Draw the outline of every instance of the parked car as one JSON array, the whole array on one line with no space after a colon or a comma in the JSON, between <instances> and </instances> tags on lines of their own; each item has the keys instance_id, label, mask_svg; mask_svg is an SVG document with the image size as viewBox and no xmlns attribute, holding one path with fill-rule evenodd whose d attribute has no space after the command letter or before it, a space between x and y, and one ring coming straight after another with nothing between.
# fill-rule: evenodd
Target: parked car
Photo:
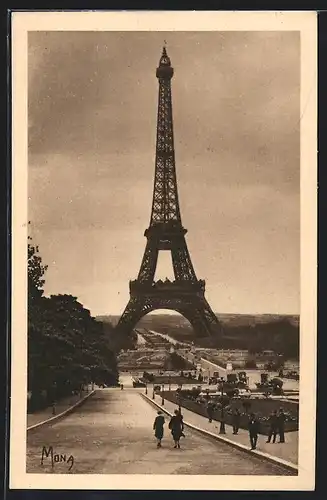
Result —
<instances>
[{"instance_id":1,"label":"parked car","mask_svg":"<svg viewBox=\"0 0 327 500\"><path fill-rule=\"evenodd\" d=\"M253 395L253 399L266 399L271 398L271 394L269 393L262 394L258 393Z\"/></svg>"},{"instance_id":2,"label":"parked car","mask_svg":"<svg viewBox=\"0 0 327 500\"><path fill-rule=\"evenodd\" d=\"M238 395L235 397L242 398L250 398L252 394L252 392L248 389L238 389Z\"/></svg>"},{"instance_id":3,"label":"parked car","mask_svg":"<svg viewBox=\"0 0 327 500\"><path fill-rule=\"evenodd\" d=\"M286 373L285 378L297 380L299 380L299 375L297 371L290 371Z\"/></svg>"},{"instance_id":4,"label":"parked car","mask_svg":"<svg viewBox=\"0 0 327 500\"><path fill-rule=\"evenodd\" d=\"M146 384L138 379L133 379L133 386L134 388L141 387L145 387L146 385Z\"/></svg>"}]
</instances>

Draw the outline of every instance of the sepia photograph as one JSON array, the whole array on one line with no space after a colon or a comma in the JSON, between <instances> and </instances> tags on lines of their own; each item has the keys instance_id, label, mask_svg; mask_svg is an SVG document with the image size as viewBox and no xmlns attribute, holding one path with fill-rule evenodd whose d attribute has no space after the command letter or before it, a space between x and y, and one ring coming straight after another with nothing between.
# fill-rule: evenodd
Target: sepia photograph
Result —
<instances>
[{"instance_id":1,"label":"sepia photograph","mask_svg":"<svg viewBox=\"0 0 327 500\"><path fill-rule=\"evenodd\" d=\"M94 488L140 489L161 489L313 489L315 461L316 223L316 13L203 13L196 18L189 13L61 13L18 13L13 16L13 299L12 332L11 488L89 488L91 474Z\"/></svg>"}]
</instances>

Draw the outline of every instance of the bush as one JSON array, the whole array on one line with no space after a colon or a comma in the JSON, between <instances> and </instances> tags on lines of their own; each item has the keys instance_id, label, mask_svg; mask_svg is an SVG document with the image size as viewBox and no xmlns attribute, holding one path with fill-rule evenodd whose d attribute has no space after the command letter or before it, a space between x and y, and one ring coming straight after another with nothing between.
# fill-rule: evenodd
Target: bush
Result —
<instances>
[{"instance_id":1,"label":"bush","mask_svg":"<svg viewBox=\"0 0 327 500\"><path fill-rule=\"evenodd\" d=\"M247 360L245 363L245 368L250 369L256 369L257 367L255 360Z\"/></svg>"},{"instance_id":2,"label":"bush","mask_svg":"<svg viewBox=\"0 0 327 500\"><path fill-rule=\"evenodd\" d=\"M149 382L153 382L155 379L155 378L154 374L150 373L146 371L144 371L143 374L143 379Z\"/></svg>"},{"instance_id":3,"label":"bush","mask_svg":"<svg viewBox=\"0 0 327 500\"><path fill-rule=\"evenodd\" d=\"M281 401L267 400L254 400L250 401L234 400L227 401L224 407L224 420L227 425L232 425L233 419L233 413L236 407L240 412L240 428L248 429L248 425L249 413L253 411L256 414L260 424L260 434L268 435L269 431L269 416L272 410L278 410L281 405ZM207 417L206 404L194 401L191 397L191 391L180 391L181 400L179 400L175 391L165 391L163 394L164 398L176 404L181 404L181 406L200 415ZM285 432L289 432L298 430L298 406L292 403L283 402L283 406L286 417L285 428ZM222 412L221 405L219 402L215 404L215 408L212 420L221 421L222 417Z\"/></svg>"}]
</instances>

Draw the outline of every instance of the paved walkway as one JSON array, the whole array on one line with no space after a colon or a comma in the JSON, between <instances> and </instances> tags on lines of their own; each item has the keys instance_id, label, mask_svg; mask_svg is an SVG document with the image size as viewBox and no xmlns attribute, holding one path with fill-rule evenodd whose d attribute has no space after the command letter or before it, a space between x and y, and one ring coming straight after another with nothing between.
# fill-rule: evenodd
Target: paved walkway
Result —
<instances>
[{"instance_id":1,"label":"paved walkway","mask_svg":"<svg viewBox=\"0 0 327 500\"><path fill-rule=\"evenodd\" d=\"M186 436L181 443L181 449L174 449L166 418L165 432L162 449L157 449L152 427L157 410L144 399L138 391L126 388L122 391L118 389L107 389L99 390L80 407L63 419L29 432L27 438L27 472L31 473L90 474L203 474L270 475L279 476L292 474L279 466L243 452L190 429L186 429ZM52 467L50 455L41 465L42 448L53 446L53 452L57 457L73 455L74 461L73 467L69 470L71 462L55 462Z\"/></svg>"},{"instance_id":2,"label":"paved walkway","mask_svg":"<svg viewBox=\"0 0 327 500\"><path fill-rule=\"evenodd\" d=\"M27 428L31 426L35 425L48 419L54 417L53 412L52 405L42 410L32 413L27 413ZM59 401L56 405L56 415L60 414L71 407L88 394L90 390L87 392L83 390L81 394L73 395L69 396Z\"/></svg>"},{"instance_id":3,"label":"paved walkway","mask_svg":"<svg viewBox=\"0 0 327 500\"><path fill-rule=\"evenodd\" d=\"M296 465L298 462L298 432L290 432L285 434L286 443L266 443L267 436L261 435L259 437L257 447L258 451L261 451L277 457L292 463ZM208 422L208 419L189 410L183 408L182 411L185 421L202 429L207 430L213 433L219 434L220 423L216 421ZM248 431L240 428L238 435L233 435L231 426L225 424L226 433L225 437L233 441L250 447ZM171 413L177 408L175 404L165 399L164 408ZM161 396L157 395L155 397L156 403L161 404Z\"/></svg>"}]
</instances>

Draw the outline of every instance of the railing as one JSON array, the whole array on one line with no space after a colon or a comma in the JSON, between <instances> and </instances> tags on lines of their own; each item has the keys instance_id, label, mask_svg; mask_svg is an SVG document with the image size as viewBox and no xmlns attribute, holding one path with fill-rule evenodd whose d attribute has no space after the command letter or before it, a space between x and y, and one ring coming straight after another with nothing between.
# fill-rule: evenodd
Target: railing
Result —
<instances>
[{"instance_id":1,"label":"railing","mask_svg":"<svg viewBox=\"0 0 327 500\"><path fill-rule=\"evenodd\" d=\"M172 291L173 289L186 291L193 290L205 291L205 280L199 280L195 282L190 281L186 280L180 281L179 280L171 281L167 279L163 281L159 280L155 282L150 283L146 282L142 282L135 280L129 282L130 291L144 291L149 292L157 290L162 290L163 291L167 290Z\"/></svg>"}]
</instances>

